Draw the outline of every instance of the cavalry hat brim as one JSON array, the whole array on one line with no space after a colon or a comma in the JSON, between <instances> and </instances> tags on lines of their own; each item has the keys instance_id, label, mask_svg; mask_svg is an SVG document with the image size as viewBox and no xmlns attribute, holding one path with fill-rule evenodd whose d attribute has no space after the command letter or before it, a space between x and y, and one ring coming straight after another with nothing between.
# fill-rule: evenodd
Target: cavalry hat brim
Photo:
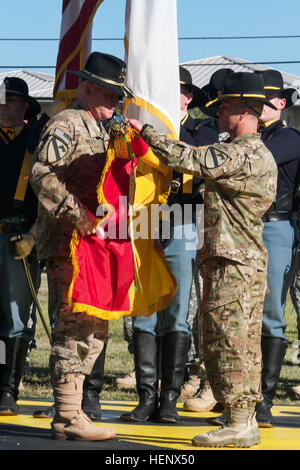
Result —
<instances>
[{"instance_id":1,"label":"cavalry hat brim","mask_svg":"<svg viewBox=\"0 0 300 470\"><path fill-rule=\"evenodd\" d=\"M299 94L297 90L293 88L286 88L282 89L278 87L269 86L265 86L264 88L266 92L276 92L280 93L282 97L286 100L286 103L285 108L287 108L295 104L298 98L299 98Z\"/></svg>"},{"instance_id":2,"label":"cavalry hat brim","mask_svg":"<svg viewBox=\"0 0 300 470\"><path fill-rule=\"evenodd\" d=\"M188 104L188 109L192 109L193 108L202 106L202 104L200 105L206 97L206 94L199 88L195 85L191 83L183 82L185 81L180 81L180 85L184 86L192 92L193 92L193 99L189 105Z\"/></svg>"},{"instance_id":3,"label":"cavalry hat brim","mask_svg":"<svg viewBox=\"0 0 300 470\"><path fill-rule=\"evenodd\" d=\"M25 119L29 116L35 116L40 113L41 109L40 105L36 99L28 95L26 95L18 91L12 90L10 88L10 90L6 92L6 96L19 96L25 101L29 103L29 108L26 112L25 115Z\"/></svg>"},{"instance_id":4,"label":"cavalry hat brim","mask_svg":"<svg viewBox=\"0 0 300 470\"><path fill-rule=\"evenodd\" d=\"M277 108L263 95L251 93L233 93L231 94L227 94L221 95L217 98L215 102L216 104L227 99L243 99L241 100L253 99L264 104L265 104L275 110L277 110Z\"/></svg>"},{"instance_id":5,"label":"cavalry hat brim","mask_svg":"<svg viewBox=\"0 0 300 470\"><path fill-rule=\"evenodd\" d=\"M101 77L90 72L84 69L80 71L67 71L70 73L78 76L84 80L86 80L108 89L113 92L120 96L127 98L133 98L134 96L133 92L122 82L119 82L105 77Z\"/></svg>"}]
</instances>

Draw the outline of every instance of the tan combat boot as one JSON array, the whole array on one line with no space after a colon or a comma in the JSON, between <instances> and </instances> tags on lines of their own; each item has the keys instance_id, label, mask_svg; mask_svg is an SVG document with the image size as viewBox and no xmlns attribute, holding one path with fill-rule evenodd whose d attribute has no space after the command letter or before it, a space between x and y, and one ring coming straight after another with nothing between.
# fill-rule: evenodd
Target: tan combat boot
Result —
<instances>
[{"instance_id":1,"label":"tan combat boot","mask_svg":"<svg viewBox=\"0 0 300 470\"><path fill-rule=\"evenodd\" d=\"M292 390L299 398L300 394L300 385L295 385L297 386L292 387Z\"/></svg>"},{"instance_id":2,"label":"tan combat boot","mask_svg":"<svg viewBox=\"0 0 300 470\"><path fill-rule=\"evenodd\" d=\"M200 378L196 375L191 375L187 381L185 382L181 388L181 393L180 397L181 399L195 396L200 386Z\"/></svg>"},{"instance_id":3,"label":"tan combat boot","mask_svg":"<svg viewBox=\"0 0 300 470\"><path fill-rule=\"evenodd\" d=\"M259 427L256 418L256 413L255 409L256 405L256 402L249 401L248 404L249 419L253 434L256 438L258 442L257 443L261 442L260 441L260 436Z\"/></svg>"},{"instance_id":4,"label":"tan combat boot","mask_svg":"<svg viewBox=\"0 0 300 470\"><path fill-rule=\"evenodd\" d=\"M116 379L116 382L117 388L134 389L136 388L136 380L135 371L133 371L127 375L124 377L123 377Z\"/></svg>"},{"instance_id":5,"label":"tan combat boot","mask_svg":"<svg viewBox=\"0 0 300 470\"><path fill-rule=\"evenodd\" d=\"M83 441L92 440L103 440L115 437L115 432L109 428L102 428L94 425L81 409L84 375L80 374L68 374L54 381L54 393L56 409L56 414L51 424L52 436L56 439L63 440L67 439Z\"/></svg>"},{"instance_id":6,"label":"tan combat boot","mask_svg":"<svg viewBox=\"0 0 300 470\"><path fill-rule=\"evenodd\" d=\"M227 406L226 410L228 414L228 424L216 430L208 432L207 434L200 434L194 437L192 441L192 445L199 447L224 447L229 445L233 445L236 447L250 447L260 442L260 437L258 427L255 419L254 406L248 407L248 403L242 403L231 406Z\"/></svg>"},{"instance_id":7,"label":"tan combat boot","mask_svg":"<svg viewBox=\"0 0 300 470\"><path fill-rule=\"evenodd\" d=\"M205 381L201 381L200 387L194 398L187 399L183 406L184 411L199 412L204 412L209 411L213 409L217 402L214 397L210 386L208 380L203 380Z\"/></svg>"}]
</instances>

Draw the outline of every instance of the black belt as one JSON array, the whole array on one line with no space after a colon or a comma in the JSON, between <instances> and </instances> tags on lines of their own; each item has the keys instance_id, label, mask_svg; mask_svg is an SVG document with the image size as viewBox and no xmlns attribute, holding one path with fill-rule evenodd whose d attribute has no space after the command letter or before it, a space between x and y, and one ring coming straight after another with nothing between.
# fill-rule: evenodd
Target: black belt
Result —
<instances>
[{"instance_id":1,"label":"black belt","mask_svg":"<svg viewBox=\"0 0 300 470\"><path fill-rule=\"evenodd\" d=\"M286 221L290 219L292 215L292 213L291 211L273 212L269 211L271 212L267 212L263 215L262 220L264 222L265 222Z\"/></svg>"},{"instance_id":2,"label":"black belt","mask_svg":"<svg viewBox=\"0 0 300 470\"><path fill-rule=\"evenodd\" d=\"M174 194L178 194L181 187L181 181L175 180L174 179L171 183L170 188L170 193Z\"/></svg>"},{"instance_id":3,"label":"black belt","mask_svg":"<svg viewBox=\"0 0 300 470\"><path fill-rule=\"evenodd\" d=\"M13 218L1 219L0 220L0 234L13 232L20 231L26 229L26 219L18 217L11 217Z\"/></svg>"}]
</instances>

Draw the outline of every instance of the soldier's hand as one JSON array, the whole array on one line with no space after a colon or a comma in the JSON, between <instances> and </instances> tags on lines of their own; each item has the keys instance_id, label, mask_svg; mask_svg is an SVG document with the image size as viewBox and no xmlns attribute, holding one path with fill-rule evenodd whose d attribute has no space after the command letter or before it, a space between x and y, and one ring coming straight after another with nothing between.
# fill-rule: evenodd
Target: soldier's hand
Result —
<instances>
[{"instance_id":1,"label":"soldier's hand","mask_svg":"<svg viewBox=\"0 0 300 470\"><path fill-rule=\"evenodd\" d=\"M129 121L133 128L134 128L139 132L141 132L143 125L141 122L135 119L130 119Z\"/></svg>"},{"instance_id":2,"label":"soldier's hand","mask_svg":"<svg viewBox=\"0 0 300 470\"><path fill-rule=\"evenodd\" d=\"M10 242L15 242L15 249L17 256L14 257L14 259L18 260L26 258L31 252L33 248L35 245L35 239L34 235L30 232L27 233L22 235L23 236L18 235L10 238Z\"/></svg>"},{"instance_id":3,"label":"soldier's hand","mask_svg":"<svg viewBox=\"0 0 300 470\"><path fill-rule=\"evenodd\" d=\"M75 222L75 226L82 236L93 234L92 233L96 225L97 221L96 217L90 212L87 210L82 213L82 214L79 220Z\"/></svg>"}]
</instances>

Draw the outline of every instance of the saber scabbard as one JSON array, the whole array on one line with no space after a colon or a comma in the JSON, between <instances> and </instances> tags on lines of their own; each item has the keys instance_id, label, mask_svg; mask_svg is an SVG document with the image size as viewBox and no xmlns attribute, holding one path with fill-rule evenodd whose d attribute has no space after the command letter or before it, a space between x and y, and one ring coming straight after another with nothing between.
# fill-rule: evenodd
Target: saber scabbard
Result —
<instances>
[{"instance_id":1,"label":"saber scabbard","mask_svg":"<svg viewBox=\"0 0 300 470\"><path fill-rule=\"evenodd\" d=\"M43 315L41 307L38 299L35 290L30 271L27 260L28 259L24 258L22 259L27 279L29 288L37 308L38 313L42 322L50 342L50 344L52 343L51 334L47 324Z\"/></svg>"}]
</instances>

